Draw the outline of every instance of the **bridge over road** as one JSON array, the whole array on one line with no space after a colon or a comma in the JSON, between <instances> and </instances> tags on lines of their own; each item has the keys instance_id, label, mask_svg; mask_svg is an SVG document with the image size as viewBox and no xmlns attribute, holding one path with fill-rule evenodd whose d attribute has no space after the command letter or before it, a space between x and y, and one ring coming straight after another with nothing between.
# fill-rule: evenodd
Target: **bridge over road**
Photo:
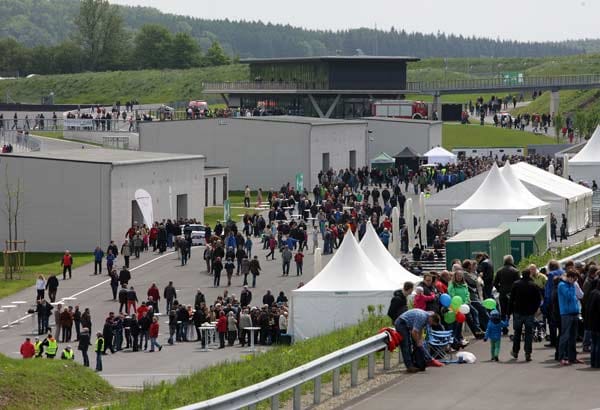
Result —
<instances>
[{"instance_id":1,"label":"bridge over road","mask_svg":"<svg viewBox=\"0 0 600 410\"><path fill-rule=\"evenodd\" d=\"M489 343L477 342L465 348L477 356L478 362L474 364L452 364L442 368L427 369L426 372L398 378L398 382L392 384L384 389L370 394L352 403L346 403L343 408L355 410L364 409L395 410L399 408L413 409L448 410L484 409L495 410L567 410L587 410L600 408L600 393L596 387L598 373L587 365L575 365L562 367L554 360L554 349L544 348L542 343L534 343L533 362L525 362L522 350L518 360L513 360L509 353L512 346L508 338L503 338L499 364L490 361ZM579 356L587 363L589 354Z\"/></svg>"}]
</instances>

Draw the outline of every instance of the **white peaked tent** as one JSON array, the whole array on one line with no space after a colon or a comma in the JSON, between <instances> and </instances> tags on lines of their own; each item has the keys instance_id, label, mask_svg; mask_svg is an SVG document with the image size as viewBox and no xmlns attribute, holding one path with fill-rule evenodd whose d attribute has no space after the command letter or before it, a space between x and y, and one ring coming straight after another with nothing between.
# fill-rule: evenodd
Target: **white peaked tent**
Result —
<instances>
[{"instance_id":1,"label":"white peaked tent","mask_svg":"<svg viewBox=\"0 0 600 410\"><path fill-rule=\"evenodd\" d=\"M582 181L591 186L594 179L597 183L600 176L600 126L598 126L585 146L574 156L568 161L568 173L575 182L579 182Z\"/></svg>"},{"instance_id":2,"label":"white peaked tent","mask_svg":"<svg viewBox=\"0 0 600 410\"><path fill-rule=\"evenodd\" d=\"M534 197L522 197L523 192L509 184L502 175L495 163L484 181L474 193L460 205L451 210L451 232L459 232L465 229L484 228L496 227L505 222L516 221L519 216L530 215L546 215L549 211L549 204Z\"/></svg>"},{"instance_id":3,"label":"white peaked tent","mask_svg":"<svg viewBox=\"0 0 600 410\"><path fill-rule=\"evenodd\" d=\"M358 323L367 312L367 306L388 305L394 290L398 288L398 282L394 282L386 275L380 272L371 262L360 247L352 234L347 234L338 250L321 272L304 286L292 292L291 313L291 326L295 340L301 340L330 332L336 329Z\"/></svg>"},{"instance_id":4,"label":"white peaked tent","mask_svg":"<svg viewBox=\"0 0 600 410\"><path fill-rule=\"evenodd\" d=\"M368 222L365 235L360 243L360 247L372 263L384 274L396 284L396 289L402 288L403 284L408 281L415 283L421 282L421 278L411 273L399 264L385 247L379 238L371 222Z\"/></svg>"},{"instance_id":5,"label":"white peaked tent","mask_svg":"<svg viewBox=\"0 0 600 410\"><path fill-rule=\"evenodd\" d=\"M422 155L427 158L427 164L440 164L444 165L451 164L455 164L457 161L457 156L451 152L441 147L435 147Z\"/></svg>"},{"instance_id":6,"label":"white peaked tent","mask_svg":"<svg viewBox=\"0 0 600 410\"><path fill-rule=\"evenodd\" d=\"M510 162L507 160L504 166L500 170L501 175L505 180L509 186L515 190L518 195L519 201L535 206L542 208L548 206L548 203L538 198L529 191L521 182L516 176L512 169Z\"/></svg>"},{"instance_id":7,"label":"white peaked tent","mask_svg":"<svg viewBox=\"0 0 600 410\"><path fill-rule=\"evenodd\" d=\"M550 204L550 212L554 213L559 221L562 213L568 217L568 231L570 235L585 229L591 220L592 196L592 191L588 188L524 162L511 165L512 172L530 192L538 198ZM427 214L430 219L445 219L449 217L451 209L461 204L464 198L471 196L479 187L487 176L488 171L439 192L426 199Z\"/></svg>"}]
</instances>

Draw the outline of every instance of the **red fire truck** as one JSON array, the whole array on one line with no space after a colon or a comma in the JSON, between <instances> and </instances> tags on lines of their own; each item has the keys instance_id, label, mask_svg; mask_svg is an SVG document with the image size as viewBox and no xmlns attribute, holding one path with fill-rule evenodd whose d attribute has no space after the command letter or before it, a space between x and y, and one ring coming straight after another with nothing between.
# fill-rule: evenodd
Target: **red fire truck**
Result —
<instances>
[{"instance_id":1,"label":"red fire truck","mask_svg":"<svg viewBox=\"0 0 600 410\"><path fill-rule=\"evenodd\" d=\"M377 101L372 104L372 115L378 117L402 118L413 119L428 119L428 104L422 101L396 100L380 100L382 101Z\"/></svg>"}]
</instances>

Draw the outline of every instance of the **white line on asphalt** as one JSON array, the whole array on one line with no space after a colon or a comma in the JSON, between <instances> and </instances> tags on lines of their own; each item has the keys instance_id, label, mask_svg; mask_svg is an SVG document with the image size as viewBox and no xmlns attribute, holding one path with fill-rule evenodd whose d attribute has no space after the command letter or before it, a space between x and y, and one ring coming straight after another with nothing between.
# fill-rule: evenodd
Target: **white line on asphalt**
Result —
<instances>
[{"instance_id":1,"label":"white line on asphalt","mask_svg":"<svg viewBox=\"0 0 600 410\"><path fill-rule=\"evenodd\" d=\"M74 298L95 288L104 284L110 281L112 279L107 279L99 283L72 295L68 297L64 297L60 299L58 303L63 303L65 299ZM158 260L170 255L174 254L176 252L170 252L159 256L138 266L131 268L130 271L134 271ZM20 322L25 319L30 318L33 314L29 314L25 316L10 323L12 324Z\"/></svg>"}]
</instances>

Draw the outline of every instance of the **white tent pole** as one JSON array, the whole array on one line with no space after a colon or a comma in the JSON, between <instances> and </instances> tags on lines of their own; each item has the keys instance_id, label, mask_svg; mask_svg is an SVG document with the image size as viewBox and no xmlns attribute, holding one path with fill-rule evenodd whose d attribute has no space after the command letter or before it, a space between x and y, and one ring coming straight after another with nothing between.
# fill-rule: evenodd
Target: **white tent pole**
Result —
<instances>
[{"instance_id":1,"label":"white tent pole","mask_svg":"<svg viewBox=\"0 0 600 410\"><path fill-rule=\"evenodd\" d=\"M548 171L549 173L554 174L555 174L555 168L553 164L551 163L549 166Z\"/></svg>"},{"instance_id":2,"label":"white tent pole","mask_svg":"<svg viewBox=\"0 0 600 410\"><path fill-rule=\"evenodd\" d=\"M315 277L322 269L322 252L321 248L316 248L314 251L314 268L313 277Z\"/></svg>"},{"instance_id":3,"label":"white tent pole","mask_svg":"<svg viewBox=\"0 0 600 410\"><path fill-rule=\"evenodd\" d=\"M401 237L400 230L401 228L399 223L400 217L400 212L398 207L394 207L392 210L392 244L391 253L393 257L400 258L400 245Z\"/></svg>"}]
</instances>

